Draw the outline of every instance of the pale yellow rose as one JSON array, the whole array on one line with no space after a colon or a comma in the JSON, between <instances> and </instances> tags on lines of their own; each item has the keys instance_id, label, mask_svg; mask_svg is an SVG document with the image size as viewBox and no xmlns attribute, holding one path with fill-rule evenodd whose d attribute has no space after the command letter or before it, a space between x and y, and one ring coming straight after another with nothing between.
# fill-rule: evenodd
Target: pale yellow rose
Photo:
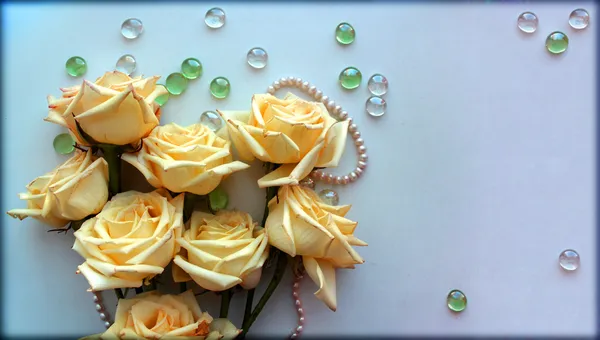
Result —
<instances>
[{"instance_id":1,"label":"pale yellow rose","mask_svg":"<svg viewBox=\"0 0 600 340\"><path fill-rule=\"evenodd\" d=\"M68 128L79 144L88 145L86 141L79 133L76 126L77 121L83 131L98 143L121 145L136 143L142 138L148 135L153 128L159 124L160 114L160 107L154 100L159 96L168 92L163 86L157 86L156 81L161 77L157 76L146 78L138 77L132 78L125 74L117 71L106 73L94 82L84 80L82 85L69 88L62 88L63 96L59 98L48 96L49 113L45 120Z\"/></svg>"},{"instance_id":2,"label":"pale yellow rose","mask_svg":"<svg viewBox=\"0 0 600 340\"><path fill-rule=\"evenodd\" d=\"M230 137L242 160L250 161L255 157L265 162L284 164L274 171L259 179L258 183L261 188L265 187L287 185L296 185L315 167L336 167L344 150L348 126L348 121L337 122L328 112L326 108L322 103L305 101L290 93L285 98L280 99L269 94L258 94L253 96L251 112L237 111L219 111L227 123Z\"/></svg>"},{"instance_id":3,"label":"pale yellow rose","mask_svg":"<svg viewBox=\"0 0 600 340\"><path fill-rule=\"evenodd\" d=\"M189 290L179 295L162 295L155 291L141 294L133 298L119 300L113 325L99 337L101 339L170 339L229 340L234 339L241 331L227 319L214 319L206 312L202 312L193 292Z\"/></svg>"},{"instance_id":4,"label":"pale yellow rose","mask_svg":"<svg viewBox=\"0 0 600 340\"><path fill-rule=\"evenodd\" d=\"M150 193L142 193L130 191L115 195L104 207L97 216L85 222L75 234L76 239L73 249L85 258L85 262L78 267L79 271L88 281L93 291L105 290L115 288L140 287L145 279L149 279L161 273L179 251L179 247L175 240L181 236L184 194L173 198L164 190L157 190Z\"/></svg>"},{"instance_id":5,"label":"pale yellow rose","mask_svg":"<svg viewBox=\"0 0 600 340\"><path fill-rule=\"evenodd\" d=\"M74 156L50 172L37 178L27 185L27 193L18 194L20 198L27 201L27 209L14 209L7 212L12 217L22 219L32 217L42 222L57 228L63 227L70 221L80 220L87 216L98 213L102 209L108 198L108 165L104 159L93 156L91 151L84 152L76 150Z\"/></svg>"},{"instance_id":6,"label":"pale yellow rose","mask_svg":"<svg viewBox=\"0 0 600 340\"><path fill-rule=\"evenodd\" d=\"M344 217L350 209L351 205L334 206L324 203L312 189L300 186L282 186L278 192L278 197L273 198L269 203L269 213L265 227L271 245L278 248L291 256L301 255L306 271L319 288L315 295L325 303L330 309L335 310L337 305L336 292L335 268L354 268L354 265L365 262L351 246L367 246L365 242L355 237L354 233L357 223Z\"/></svg>"},{"instance_id":7,"label":"pale yellow rose","mask_svg":"<svg viewBox=\"0 0 600 340\"><path fill-rule=\"evenodd\" d=\"M224 177L234 172L249 168L247 164L237 161L233 161L230 150L230 142L217 136L212 130L201 124L194 124L187 127L182 127L174 123L163 126L158 126L143 141L143 148L136 154L123 154L122 159L136 167L146 178L151 185L157 188L163 187L175 192L189 192L200 195L204 195L214 190Z\"/></svg>"},{"instance_id":8,"label":"pale yellow rose","mask_svg":"<svg viewBox=\"0 0 600 340\"><path fill-rule=\"evenodd\" d=\"M249 214L236 211L220 211L215 215L199 212L194 212L191 219L190 229L185 231L182 237L177 240L188 256L177 255L174 260L173 273L175 282L183 282L192 279L201 287L213 291L224 291L239 284L248 289L254 288L260 280L263 265L268 256L268 240L263 228L256 225Z\"/></svg>"}]
</instances>

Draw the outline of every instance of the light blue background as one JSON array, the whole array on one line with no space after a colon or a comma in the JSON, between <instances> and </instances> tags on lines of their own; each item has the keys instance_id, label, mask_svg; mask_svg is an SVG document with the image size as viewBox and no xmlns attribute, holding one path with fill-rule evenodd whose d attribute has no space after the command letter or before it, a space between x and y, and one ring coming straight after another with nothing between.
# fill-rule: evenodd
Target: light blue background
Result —
<instances>
[{"instance_id":1,"label":"light blue background","mask_svg":"<svg viewBox=\"0 0 600 340\"><path fill-rule=\"evenodd\" d=\"M65 74L64 62L74 54L86 58L89 68L85 78L92 80L111 69L122 54L131 53L138 59L138 74L165 76L178 70L182 60L193 55L204 64L204 77L191 83L186 93L165 105L162 122L195 123L204 109L248 109L252 94L265 91L270 82L282 76L299 76L314 83L349 112L362 131L371 158L365 176L357 183L338 189L342 203L354 204L349 217L360 222L356 234L371 245L358 250L367 262L354 270L338 271L338 311L333 313L311 295L317 288L307 279L302 288L306 314L306 335L590 335L595 328L595 159L595 5L584 4L592 16L590 28L576 32L567 25L568 14L580 4L371 4L310 2L289 4L221 3L228 16L224 28L212 32L203 23L203 15L213 4L86 4L51 4L5 5L3 15L2 115L3 161L3 211L24 206L17 196L28 182L67 159L53 152L52 138L64 130L41 120L46 116L46 94L60 95L58 88L81 83ZM103 331L84 278L74 274L82 260L71 248L74 237L46 233L46 228L33 220L19 222L3 214L3 323L10 335L82 335ZM287 277L252 329L253 334L285 336L295 325L295 313L291 297L291 278ZM254 185L262 170L258 166L227 181L233 207L249 211L257 218L261 217L263 193ZM375 120L365 114L366 81L374 73L383 73L390 81L387 115ZM363 85L355 91L342 91L336 81L340 70L353 64L364 73ZM569 50L561 56L552 56L543 48L547 34L560 29L570 36ZM583 260L579 272L565 274L557 265L558 254L567 247L578 250ZM461 289L468 295L468 309L460 315L450 314L445 306L445 295L453 288ZM229 99L220 102L209 97L208 84L216 76L227 76L233 85ZM266 49L270 57L268 68L257 72L244 63L247 50L258 45ZM348 20L358 32L354 45L339 47L332 36L336 24ZM524 10L535 11L541 22L537 33L528 36L517 30L516 17ZM123 19L139 17L146 28L139 40L127 41L118 33ZM347 173L356 161L350 142L338 173ZM234 297L232 319L239 325L244 301L240 296ZM200 305L216 315L219 305L214 297L202 296ZM109 309L114 310L114 299L109 292Z\"/></svg>"}]
</instances>

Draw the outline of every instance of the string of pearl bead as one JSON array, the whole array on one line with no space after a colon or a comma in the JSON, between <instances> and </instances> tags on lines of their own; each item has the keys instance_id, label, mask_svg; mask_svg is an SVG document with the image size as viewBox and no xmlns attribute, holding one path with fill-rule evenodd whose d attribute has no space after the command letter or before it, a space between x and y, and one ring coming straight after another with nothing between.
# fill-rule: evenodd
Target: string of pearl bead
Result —
<instances>
[{"instance_id":1,"label":"string of pearl bead","mask_svg":"<svg viewBox=\"0 0 600 340\"><path fill-rule=\"evenodd\" d=\"M303 331L305 319L304 315L304 311L302 307L302 303L299 294L300 282L303 277L303 273L298 273L300 274L294 276L294 280L292 292L292 296L294 300L295 305L298 316L298 321L297 326L293 333L291 334L290 339L297 339Z\"/></svg>"},{"instance_id":2,"label":"string of pearl bead","mask_svg":"<svg viewBox=\"0 0 600 340\"><path fill-rule=\"evenodd\" d=\"M296 77L283 77L275 81L267 89L268 94L273 94L278 90L285 87L295 87L305 92L311 96L317 101L323 103L331 115L341 121L349 120L348 131L354 142L358 156L357 167L346 175L338 176L318 169L314 170L310 173L311 178L331 184L345 185L355 181L363 175L366 169L368 160L367 149L365 143L357 126L347 112L343 110L341 106L327 96L315 86L308 82Z\"/></svg>"},{"instance_id":3,"label":"string of pearl bead","mask_svg":"<svg viewBox=\"0 0 600 340\"><path fill-rule=\"evenodd\" d=\"M93 302L94 300L96 310L99 314L101 320L103 321L104 325L107 329L111 326L111 321L110 323L109 318L104 305L102 301L101 292L95 291L92 292L93 296Z\"/></svg>"}]
</instances>

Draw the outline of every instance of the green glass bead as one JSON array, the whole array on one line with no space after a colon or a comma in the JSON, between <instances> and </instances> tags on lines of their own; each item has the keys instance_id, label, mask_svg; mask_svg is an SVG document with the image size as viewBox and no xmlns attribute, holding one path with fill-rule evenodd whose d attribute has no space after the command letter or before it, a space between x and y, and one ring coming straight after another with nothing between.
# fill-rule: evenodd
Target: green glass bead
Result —
<instances>
[{"instance_id":1,"label":"green glass bead","mask_svg":"<svg viewBox=\"0 0 600 340\"><path fill-rule=\"evenodd\" d=\"M183 93L186 89L188 85L188 79L180 73L171 73L166 79L166 88L169 93L173 95L179 95Z\"/></svg>"},{"instance_id":2,"label":"green glass bead","mask_svg":"<svg viewBox=\"0 0 600 340\"><path fill-rule=\"evenodd\" d=\"M155 102L161 106L161 107L164 106L169 99L170 96L169 93L165 93L165 94L159 96L155 98ZM157 86L166 87L163 85L158 84Z\"/></svg>"},{"instance_id":3,"label":"green glass bead","mask_svg":"<svg viewBox=\"0 0 600 340\"><path fill-rule=\"evenodd\" d=\"M68 59L65 65L66 66L66 70L68 74L74 77L78 77L81 76L86 73L87 69L87 65L85 60L79 56L75 56Z\"/></svg>"},{"instance_id":4,"label":"green glass bead","mask_svg":"<svg viewBox=\"0 0 600 340\"><path fill-rule=\"evenodd\" d=\"M228 196L226 192L220 187L218 187L214 189L214 190L210 192L208 196L209 196L210 207L213 212L215 212L226 208L228 204Z\"/></svg>"},{"instance_id":5,"label":"green glass bead","mask_svg":"<svg viewBox=\"0 0 600 340\"><path fill-rule=\"evenodd\" d=\"M356 34L356 33L352 25L349 24L344 22L345 23L341 23L336 27L335 34L336 39L340 44L344 45L348 45L354 42Z\"/></svg>"},{"instance_id":6,"label":"green glass bead","mask_svg":"<svg viewBox=\"0 0 600 340\"><path fill-rule=\"evenodd\" d=\"M211 83L210 84L210 91L213 96L214 97L218 99L223 99L227 97L229 95L230 91L230 83L228 79L224 77L218 77L214 79L213 79Z\"/></svg>"},{"instance_id":7,"label":"green glass bead","mask_svg":"<svg viewBox=\"0 0 600 340\"><path fill-rule=\"evenodd\" d=\"M184 77L188 79L196 79L202 76L203 72L203 68L201 63L198 59L194 58L188 58L183 61L181 67L181 71Z\"/></svg>"},{"instance_id":8,"label":"green glass bead","mask_svg":"<svg viewBox=\"0 0 600 340\"><path fill-rule=\"evenodd\" d=\"M72 153L75 149L75 142L73 138L70 134L66 133L65 133L57 135L54 139L53 144L54 149L57 153L65 155L68 154Z\"/></svg>"},{"instance_id":9,"label":"green glass bead","mask_svg":"<svg viewBox=\"0 0 600 340\"><path fill-rule=\"evenodd\" d=\"M554 31L548 36L546 40L546 47L549 52L554 54L558 54L562 53L566 51L568 46L569 40L566 34L558 31Z\"/></svg>"},{"instance_id":10,"label":"green glass bead","mask_svg":"<svg viewBox=\"0 0 600 340\"><path fill-rule=\"evenodd\" d=\"M362 80L362 74L357 68L353 67L348 67L341 72L339 76L339 81L342 87L346 89L353 89L358 88Z\"/></svg>"},{"instance_id":11,"label":"green glass bead","mask_svg":"<svg viewBox=\"0 0 600 340\"><path fill-rule=\"evenodd\" d=\"M466 308L467 304L467 299L465 295L462 291L458 290L453 290L451 291L450 291L447 297L447 305L449 309L455 312L461 312Z\"/></svg>"}]
</instances>

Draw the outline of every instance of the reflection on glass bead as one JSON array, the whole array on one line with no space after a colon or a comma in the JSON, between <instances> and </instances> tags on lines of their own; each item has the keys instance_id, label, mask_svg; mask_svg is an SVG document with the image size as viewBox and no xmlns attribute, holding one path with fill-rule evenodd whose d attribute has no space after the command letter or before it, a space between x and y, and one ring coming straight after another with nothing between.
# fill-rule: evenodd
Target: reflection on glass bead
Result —
<instances>
[{"instance_id":1,"label":"reflection on glass bead","mask_svg":"<svg viewBox=\"0 0 600 340\"><path fill-rule=\"evenodd\" d=\"M536 15L534 13L530 12L524 12L519 15L517 22L517 25L519 29L523 32L528 33L533 33L537 30L538 24L538 19Z\"/></svg>"},{"instance_id":2,"label":"reflection on glass bead","mask_svg":"<svg viewBox=\"0 0 600 340\"><path fill-rule=\"evenodd\" d=\"M564 270L569 271L574 271L579 267L580 263L580 259L579 255L576 251L571 249L567 249L562 252L559 256L559 264Z\"/></svg>"},{"instance_id":3,"label":"reflection on glass bead","mask_svg":"<svg viewBox=\"0 0 600 340\"><path fill-rule=\"evenodd\" d=\"M166 88L169 93L173 95L179 95L183 93L186 89L188 84L188 80L180 73L172 73L167 77L166 82Z\"/></svg>"},{"instance_id":4,"label":"reflection on glass bead","mask_svg":"<svg viewBox=\"0 0 600 340\"><path fill-rule=\"evenodd\" d=\"M371 76L368 82L368 89L373 95L377 96L381 96L387 93L388 87L388 82L386 77L380 74L373 74L375 75Z\"/></svg>"},{"instance_id":5,"label":"reflection on glass bead","mask_svg":"<svg viewBox=\"0 0 600 340\"><path fill-rule=\"evenodd\" d=\"M135 39L139 37L139 35L141 35L143 31L143 25L141 21L141 20L135 18L131 18L124 21L121 27L121 33L125 38L130 39Z\"/></svg>"},{"instance_id":6,"label":"reflection on glass bead","mask_svg":"<svg viewBox=\"0 0 600 340\"><path fill-rule=\"evenodd\" d=\"M129 75L135 71L137 65L136 58L131 55L127 54L122 56L118 59L115 69L125 74Z\"/></svg>"},{"instance_id":7,"label":"reflection on glass bead","mask_svg":"<svg viewBox=\"0 0 600 340\"><path fill-rule=\"evenodd\" d=\"M356 34L354 29L352 25L349 24L344 22L345 23L340 23L336 28L335 34L336 38L336 39L340 44L345 45L351 44L355 39Z\"/></svg>"},{"instance_id":8,"label":"reflection on glass bead","mask_svg":"<svg viewBox=\"0 0 600 340\"><path fill-rule=\"evenodd\" d=\"M338 205L339 201L339 198L338 193L330 189L324 189L319 192L318 195L322 201L326 204L331 205Z\"/></svg>"},{"instance_id":9,"label":"reflection on glass bead","mask_svg":"<svg viewBox=\"0 0 600 340\"><path fill-rule=\"evenodd\" d=\"M68 133L62 133L64 134L60 134L55 137L53 142L53 146L56 152L64 155L72 153L75 149L75 141L72 136Z\"/></svg>"},{"instance_id":10,"label":"reflection on glass bead","mask_svg":"<svg viewBox=\"0 0 600 340\"><path fill-rule=\"evenodd\" d=\"M225 17L225 12L220 8L210 8L212 9L208 10L205 16L205 23L208 27L213 28L218 28L222 27L225 23L226 15Z\"/></svg>"},{"instance_id":11,"label":"reflection on glass bead","mask_svg":"<svg viewBox=\"0 0 600 340\"><path fill-rule=\"evenodd\" d=\"M74 56L70 58L69 58L66 63L65 65L67 73L73 77L77 77L81 76L86 73L87 69L87 65L85 60L82 58L78 56Z\"/></svg>"},{"instance_id":12,"label":"reflection on glass bead","mask_svg":"<svg viewBox=\"0 0 600 340\"><path fill-rule=\"evenodd\" d=\"M386 101L382 98L377 96L371 96L366 102L365 106L366 112L370 115L374 117L378 117L384 115L386 111L387 105Z\"/></svg>"},{"instance_id":13,"label":"reflection on glass bead","mask_svg":"<svg viewBox=\"0 0 600 340\"><path fill-rule=\"evenodd\" d=\"M158 104L162 107L169 99L170 94L168 93L166 93L157 97L156 96L155 102ZM159 86L167 88L163 85L159 84L156 85Z\"/></svg>"},{"instance_id":14,"label":"reflection on glass bead","mask_svg":"<svg viewBox=\"0 0 600 340\"><path fill-rule=\"evenodd\" d=\"M564 52L567 50L569 41L568 37L563 33L558 31L554 31L548 36L546 40L546 47L549 52L553 54L559 54Z\"/></svg>"},{"instance_id":15,"label":"reflection on glass bead","mask_svg":"<svg viewBox=\"0 0 600 340\"><path fill-rule=\"evenodd\" d=\"M268 59L268 54L263 48L257 47L254 48L250 49L248 53L247 54L247 61L250 66L257 69L261 69L265 67L267 65Z\"/></svg>"},{"instance_id":16,"label":"reflection on glass bead","mask_svg":"<svg viewBox=\"0 0 600 340\"><path fill-rule=\"evenodd\" d=\"M223 99L227 97L229 95L230 91L230 84L227 78L223 77L216 77L210 84L210 91L213 96L214 97L218 99Z\"/></svg>"},{"instance_id":17,"label":"reflection on glass bead","mask_svg":"<svg viewBox=\"0 0 600 340\"><path fill-rule=\"evenodd\" d=\"M360 71L354 67L347 67L340 73L339 77L339 81L342 87L346 89L353 89L357 88L360 84L362 80L362 75Z\"/></svg>"},{"instance_id":18,"label":"reflection on glass bead","mask_svg":"<svg viewBox=\"0 0 600 340\"><path fill-rule=\"evenodd\" d=\"M447 297L447 305L449 309L455 312L461 312L466 308L467 304L467 299L465 295L462 291L458 290L453 290L451 291L450 291Z\"/></svg>"},{"instance_id":19,"label":"reflection on glass bead","mask_svg":"<svg viewBox=\"0 0 600 340\"><path fill-rule=\"evenodd\" d=\"M569 17L569 24L572 28L577 29L582 29L586 28L589 24L589 13L584 9L576 9L571 12L571 13Z\"/></svg>"},{"instance_id":20,"label":"reflection on glass bead","mask_svg":"<svg viewBox=\"0 0 600 340\"><path fill-rule=\"evenodd\" d=\"M181 68L183 76L188 79L196 79L202 76L203 72L203 67L201 63L198 59L194 58L186 58L182 63Z\"/></svg>"},{"instance_id":21,"label":"reflection on glass bead","mask_svg":"<svg viewBox=\"0 0 600 340\"><path fill-rule=\"evenodd\" d=\"M219 114L213 111L204 111L200 116L200 123L206 126L215 132L219 130L223 126L223 122Z\"/></svg>"}]
</instances>

